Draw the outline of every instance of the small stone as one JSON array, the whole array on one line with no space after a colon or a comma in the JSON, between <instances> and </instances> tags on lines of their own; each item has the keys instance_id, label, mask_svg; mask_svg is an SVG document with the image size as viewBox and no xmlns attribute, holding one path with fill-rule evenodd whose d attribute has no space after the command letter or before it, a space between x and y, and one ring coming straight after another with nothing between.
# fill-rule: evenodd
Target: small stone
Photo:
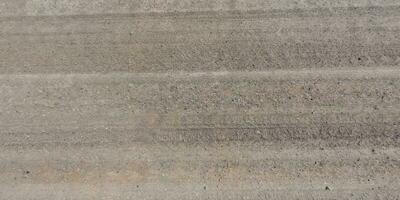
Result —
<instances>
[{"instance_id":1,"label":"small stone","mask_svg":"<svg viewBox=\"0 0 400 200\"><path fill-rule=\"evenodd\" d=\"M325 190L330 191L331 189L327 186L326 185Z\"/></svg>"}]
</instances>

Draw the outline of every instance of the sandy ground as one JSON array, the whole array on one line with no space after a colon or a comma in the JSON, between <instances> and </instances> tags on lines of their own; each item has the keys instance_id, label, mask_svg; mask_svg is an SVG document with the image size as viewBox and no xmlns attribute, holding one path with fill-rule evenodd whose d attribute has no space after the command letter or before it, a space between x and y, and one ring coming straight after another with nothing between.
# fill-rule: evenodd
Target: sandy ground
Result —
<instances>
[{"instance_id":1,"label":"sandy ground","mask_svg":"<svg viewBox=\"0 0 400 200\"><path fill-rule=\"evenodd\" d=\"M396 0L182 0L0 0L0 200L124 200L133 199L160 200L185 199L189 200L222 199L232 200L297 199L400 199L400 2Z\"/></svg>"}]
</instances>

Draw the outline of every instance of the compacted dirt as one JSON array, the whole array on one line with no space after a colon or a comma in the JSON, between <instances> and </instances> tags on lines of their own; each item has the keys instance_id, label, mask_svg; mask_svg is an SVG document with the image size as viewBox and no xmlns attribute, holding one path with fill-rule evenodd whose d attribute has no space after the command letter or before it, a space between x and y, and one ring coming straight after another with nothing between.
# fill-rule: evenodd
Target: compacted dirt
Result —
<instances>
[{"instance_id":1,"label":"compacted dirt","mask_svg":"<svg viewBox=\"0 0 400 200\"><path fill-rule=\"evenodd\" d=\"M0 0L0 200L126 200L131 199L162 200L183 199L192 200L219 199L223 200L306 199L400 199L400 2L396 0L336 0L91 0Z\"/></svg>"}]
</instances>

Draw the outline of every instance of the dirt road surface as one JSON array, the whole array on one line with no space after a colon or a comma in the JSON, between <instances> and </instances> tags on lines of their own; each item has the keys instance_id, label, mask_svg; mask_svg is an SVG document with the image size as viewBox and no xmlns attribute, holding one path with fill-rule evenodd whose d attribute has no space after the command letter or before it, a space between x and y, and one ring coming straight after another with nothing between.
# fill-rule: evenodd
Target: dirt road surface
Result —
<instances>
[{"instance_id":1,"label":"dirt road surface","mask_svg":"<svg viewBox=\"0 0 400 200\"><path fill-rule=\"evenodd\" d=\"M11 200L159 200L184 200L345 199L400 199L400 1L394 0L157 0L0 0L0 200Z\"/></svg>"}]
</instances>

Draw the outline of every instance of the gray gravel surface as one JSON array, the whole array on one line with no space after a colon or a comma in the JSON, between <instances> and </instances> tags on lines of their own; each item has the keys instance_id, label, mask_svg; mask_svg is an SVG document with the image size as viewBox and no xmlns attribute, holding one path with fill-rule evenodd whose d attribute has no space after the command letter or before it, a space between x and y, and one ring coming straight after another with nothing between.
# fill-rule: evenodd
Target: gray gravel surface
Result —
<instances>
[{"instance_id":1,"label":"gray gravel surface","mask_svg":"<svg viewBox=\"0 0 400 200\"><path fill-rule=\"evenodd\" d=\"M130 199L159 200L185 199L190 200L219 199L223 200L308 199L400 199L400 1L392 0L150 0L0 0L0 200L126 200Z\"/></svg>"}]
</instances>

